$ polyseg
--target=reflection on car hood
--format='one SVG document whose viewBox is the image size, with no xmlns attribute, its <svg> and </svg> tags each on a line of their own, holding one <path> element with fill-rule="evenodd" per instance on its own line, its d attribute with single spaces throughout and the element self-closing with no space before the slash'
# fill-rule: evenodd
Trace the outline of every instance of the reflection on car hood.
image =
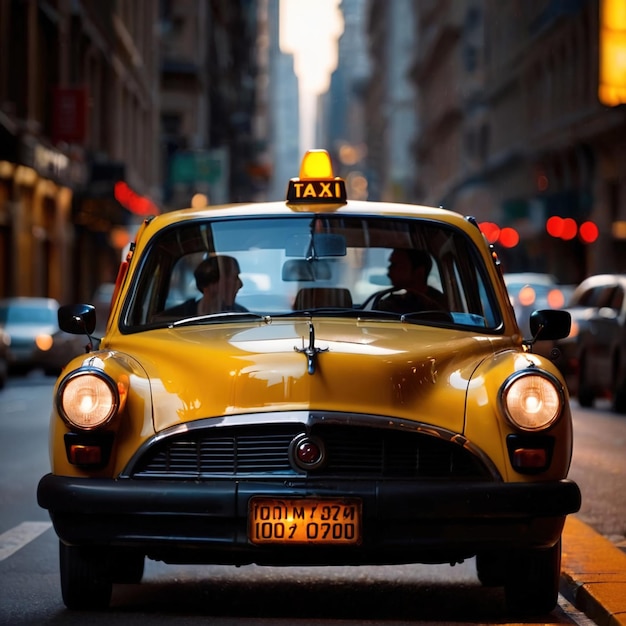
<svg viewBox="0 0 626 626">
<path fill-rule="evenodd" d="M 214 416 L 244 413 L 289 410 L 331 410 L 399 417 L 432 423 L 457 432 L 462 432 L 466 389 L 471 375 L 482 359 L 493 352 L 492 341 L 466 332 L 415 325 L 384 322 L 361 324 L 350 321 L 316 319 L 314 323 L 315 335 L 314 347 L 320 350 L 314 357 L 314 374 L 308 374 L 306 354 L 298 351 L 310 347 L 309 324 L 303 320 L 279 320 L 269 324 L 230 324 L 163 329 L 123 337 L 114 347 L 136 358 L 148 376 L 152 395 L 155 431 L 183 422 Z M 108 358 L 119 358 L 111 351 Z M 445 412 L 441 407 L 445 396 Z"/>
</svg>

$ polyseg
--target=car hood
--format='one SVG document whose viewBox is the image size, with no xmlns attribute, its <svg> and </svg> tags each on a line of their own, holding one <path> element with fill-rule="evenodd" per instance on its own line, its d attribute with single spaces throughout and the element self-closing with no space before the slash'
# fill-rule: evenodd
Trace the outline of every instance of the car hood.
<svg viewBox="0 0 626 626">
<path fill-rule="evenodd" d="M 174 329 L 163 329 L 122 337 L 103 345 L 106 359 L 127 360 L 126 367 L 148 378 L 152 400 L 154 429 L 158 431 L 180 423 L 208 417 L 249 413 L 290 410 L 338 411 L 397 417 L 426 422 L 459 432 L 463 429 L 466 390 L 473 372 L 483 359 L 494 352 L 496 343 L 502 339 L 476 336 L 476 333 L 399 323 L 362 323 L 352 321 L 315 319 L 313 323 L 314 343 L 311 347 L 311 327 L 306 320 L 275 320 L 271 324 L 191 326 Z M 129 385 L 143 385 L 132 376 Z M 314 354 L 309 361 L 305 349 Z"/>
</svg>

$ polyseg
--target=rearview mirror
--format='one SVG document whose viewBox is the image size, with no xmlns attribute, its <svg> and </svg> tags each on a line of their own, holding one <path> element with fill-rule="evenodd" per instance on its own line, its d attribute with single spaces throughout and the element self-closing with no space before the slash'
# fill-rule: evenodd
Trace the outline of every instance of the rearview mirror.
<svg viewBox="0 0 626 626">
<path fill-rule="evenodd" d="M 331 257 L 346 256 L 346 244 L 345 239 L 342 235 L 326 233 L 314 233 L 311 235 L 300 235 L 292 237 L 287 243 L 286 248 L 286 255 L 305 258 Z"/>
<path fill-rule="evenodd" d="M 302 259 L 292 259 L 285 262 L 282 268 L 282 280 L 287 282 L 296 281 L 318 281 L 329 280 L 331 277 L 331 268 L 327 261 L 313 260 L 309 261 Z"/>
</svg>

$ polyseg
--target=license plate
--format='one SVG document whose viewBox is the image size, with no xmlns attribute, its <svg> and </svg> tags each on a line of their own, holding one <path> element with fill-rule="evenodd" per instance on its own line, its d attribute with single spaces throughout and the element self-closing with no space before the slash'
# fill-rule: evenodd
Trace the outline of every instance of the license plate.
<svg viewBox="0 0 626 626">
<path fill-rule="evenodd" d="M 318 499 L 277 499 L 256 497 L 249 501 L 249 540 L 256 544 L 335 544 L 350 545 L 359 544 L 361 540 L 361 504 L 360 500 Z"/>
</svg>

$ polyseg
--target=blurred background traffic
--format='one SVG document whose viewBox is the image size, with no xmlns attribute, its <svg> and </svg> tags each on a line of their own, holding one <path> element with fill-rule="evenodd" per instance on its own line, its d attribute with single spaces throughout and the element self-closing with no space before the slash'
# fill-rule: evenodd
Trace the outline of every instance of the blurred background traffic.
<svg viewBox="0 0 626 626">
<path fill-rule="evenodd" d="M 48 312 L 60 303 L 97 301 L 101 326 L 106 320 L 108 301 L 119 263 L 139 224 L 151 215 L 191 206 L 281 199 L 305 149 L 316 147 L 329 150 L 351 198 L 439 205 L 474 217 L 499 256 L 522 331 L 528 338 L 527 317 L 532 308 L 569 308 L 574 320 L 570 338 L 546 349 L 567 377 L 570 388 L 588 407 L 596 397 L 611 396 L 615 410 L 626 411 L 626 357 L 624 285 L 626 258 L 626 6 L 623 0 L 211 0 L 0 0 L 0 345 L 0 386 L 21 359 L 52 374 L 82 346 L 67 342 L 54 327 L 31 332 L 29 357 L 17 357 L 18 333 L 10 324 L 21 298 L 49 299 L 29 302 Z M 62 347 L 60 360 L 42 360 L 42 346 Z"/>
</svg>

